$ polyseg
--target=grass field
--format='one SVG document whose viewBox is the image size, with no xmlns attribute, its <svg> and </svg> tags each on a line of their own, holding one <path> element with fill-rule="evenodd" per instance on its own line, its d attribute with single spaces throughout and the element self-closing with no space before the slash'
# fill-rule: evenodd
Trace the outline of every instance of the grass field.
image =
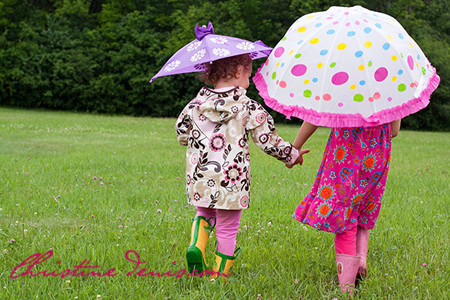
<svg viewBox="0 0 450 300">
<path fill-rule="evenodd" d="M 242 214 L 238 245 L 243 249 L 234 266 L 234 273 L 225 286 L 209 282 L 209 278 L 138 276 L 126 274 L 137 266 L 125 258 L 127 250 L 134 250 L 145 263 L 138 267 L 157 272 L 180 271 L 186 267 L 184 258 L 195 208 L 186 206 L 184 174 L 185 149 L 177 143 L 174 132 L 174 119 L 135 118 L 0 108 L 0 299 L 259 299 L 344 299 L 338 288 L 332 234 L 319 232 L 294 220 L 291 216 L 298 203 L 309 191 L 321 160 L 329 129 L 320 128 L 306 146 L 312 150 L 305 158 L 305 166 L 286 169 L 284 164 L 262 153 L 255 145 L 251 145 L 252 167 L 252 206 Z M 369 276 L 358 291 L 356 299 L 450 299 L 450 225 L 450 133 L 401 131 L 393 143 L 392 162 L 381 213 L 369 243 L 368 266 Z M 53 257 L 33 268 L 34 273 L 45 270 L 61 272 L 87 260 L 103 274 L 114 267 L 119 274 L 113 277 L 61 277 L 25 276 L 11 280 L 10 275 L 23 260 L 36 253 L 44 253 L 53 249 Z M 284 139 L 293 141 L 298 130 L 297 126 L 278 125 L 278 132 Z M 208 263 L 213 266 L 213 245 L 207 247 Z"/>
</svg>

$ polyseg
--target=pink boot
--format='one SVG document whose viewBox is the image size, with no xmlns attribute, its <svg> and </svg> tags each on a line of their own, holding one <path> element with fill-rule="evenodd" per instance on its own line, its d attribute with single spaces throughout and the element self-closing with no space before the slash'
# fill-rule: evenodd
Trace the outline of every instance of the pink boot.
<svg viewBox="0 0 450 300">
<path fill-rule="evenodd" d="M 340 254 L 336 253 L 336 263 L 339 283 L 341 290 L 344 295 L 348 290 L 349 295 L 353 295 L 354 285 L 360 262 L 360 258 L 359 255 L 354 256 L 352 255 Z"/>
<path fill-rule="evenodd" d="M 358 226 L 356 238 L 356 255 L 359 255 L 361 258 L 357 275 L 357 280 L 361 280 L 366 278 L 367 274 L 367 263 L 366 265 L 368 246 L 369 234 L 369 230 L 360 226 Z"/>
</svg>

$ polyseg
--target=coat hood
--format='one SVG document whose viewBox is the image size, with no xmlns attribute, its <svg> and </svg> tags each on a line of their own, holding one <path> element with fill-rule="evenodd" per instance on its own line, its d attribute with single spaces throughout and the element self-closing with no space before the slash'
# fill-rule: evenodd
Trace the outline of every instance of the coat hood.
<svg viewBox="0 0 450 300">
<path fill-rule="evenodd" d="M 201 114 L 211 121 L 217 123 L 225 123 L 234 118 L 237 113 L 243 109 L 246 92 L 245 88 L 237 87 L 227 91 L 219 92 L 215 91 L 205 87 L 200 91 L 198 95 L 198 100 L 204 103 L 199 106 L 199 110 Z"/>
</svg>

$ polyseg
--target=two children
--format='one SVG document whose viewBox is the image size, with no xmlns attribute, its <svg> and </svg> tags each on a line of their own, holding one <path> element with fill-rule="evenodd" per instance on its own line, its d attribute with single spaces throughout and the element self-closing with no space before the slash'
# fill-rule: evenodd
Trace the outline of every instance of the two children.
<svg viewBox="0 0 450 300">
<path fill-rule="evenodd" d="M 187 147 L 186 158 L 186 188 L 189 204 L 195 205 L 197 212 L 192 224 L 191 241 L 186 254 L 189 272 L 201 272 L 207 268 L 205 249 L 211 230 L 216 227 L 217 244 L 214 271 L 227 275 L 240 250 L 235 250 L 236 238 L 242 211 L 250 206 L 250 161 L 249 142 L 250 138 L 266 153 L 282 161 L 289 167 L 303 162 L 302 155 L 310 151 L 301 148 L 316 129 L 314 125 L 304 122 L 293 145 L 278 136 L 272 118 L 260 104 L 246 96 L 252 69 L 252 58 L 247 54 L 229 57 L 204 64 L 205 70 L 200 77 L 205 83 L 213 85 L 214 89 L 203 87 L 196 96 L 184 109 L 178 118 L 175 126 L 178 142 Z M 335 246 L 339 283 L 343 292 L 352 291 L 356 276 L 365 277 L 368 239 L 368 230 L 374 227 L 380 209 L 390 162 L 391 138 L 397 135 L 400 127 L 400 120 L 388 124 L 363 128 L 332 128 L 318 173 L 311 192 L 301 201 L 294 214 L 294 218 L 317 229 L 335 233 Z"/>
</svg>

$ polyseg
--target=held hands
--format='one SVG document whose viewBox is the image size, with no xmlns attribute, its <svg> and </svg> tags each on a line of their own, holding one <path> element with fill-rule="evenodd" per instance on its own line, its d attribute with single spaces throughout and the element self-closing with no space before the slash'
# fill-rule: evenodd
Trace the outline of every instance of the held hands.
<svg viewBox="0 0 450 300">
<path fill-rule="evenodd" d="M 289 168 L 293 168 L 292 167 L 298 164 L 301 165 L 303 164 L 303 155 L 309 153 L 310 151 L 309 149 L 305 149 L 305 150 L 300 149 L 298 150 L 299 154 L 299 155 L 295 162 L 291 165 L 285 165 Z"/>
</svg>

